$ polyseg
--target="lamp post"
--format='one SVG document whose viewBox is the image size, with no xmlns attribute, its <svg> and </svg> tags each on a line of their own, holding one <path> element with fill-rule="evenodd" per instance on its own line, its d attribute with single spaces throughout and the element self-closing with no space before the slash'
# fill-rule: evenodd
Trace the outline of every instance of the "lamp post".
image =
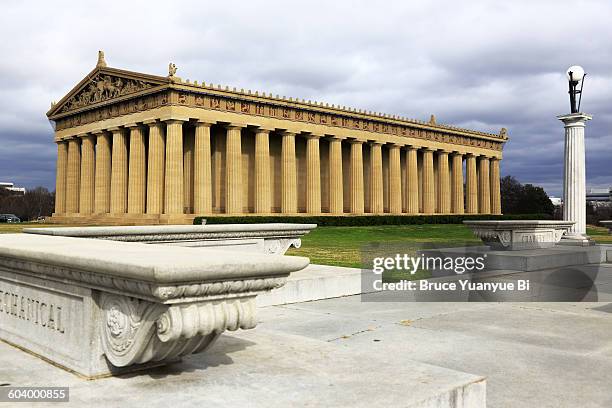
<svg viewBox="0 0 612 408">
<path fill-rule="evenodd" d="M 593 243 L 586 234 L 586 188 L 585 165 L 585 144 L 584 135 L 585 123 L 593 117 L 580 112 L 580 106 L 585 75 L 583 68 L 579 66 L 572 66 L 566 71 L 569 84 L 569 92 L 571 113 L 556 117 L 564 123 L 565 131 L 564 176 L 564 194 L 563 219 L 567 221 L 574 221 L 575 223 L 562 239 L 561 244 L 578 245 L 589 245 Z"/>
</svg>

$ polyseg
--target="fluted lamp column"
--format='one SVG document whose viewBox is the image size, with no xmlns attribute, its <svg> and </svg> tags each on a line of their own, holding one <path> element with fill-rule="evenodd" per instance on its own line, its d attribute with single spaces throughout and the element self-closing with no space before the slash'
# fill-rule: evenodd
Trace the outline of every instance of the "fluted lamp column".
<svg viewBox="0 0 612 408">
<path fill-rule="evenodd" d="M 374 214 L 380 214 L 384 213 L 383 188 L 382 152 L 382 144 L 379 142 L 372 142 L 370 150 L 370 170 L 371 174 L 370 179 L 370 183 L 371 187 L 370 192 L 370 205 L 371 207 L 370 212 Z"/>
<path fill-rule="evenodd" d="M 91 214 L 94 210 L 95 175 L 95 136 L 89 134 L 81 137 L 81 176 L 79 200 L 79 213 L 84 214 Z"/>
<path fill-rule="evenodd" d="M 350 209 L 352 214 L 364 214 L 364 189 L 363 148 L 362 150 L 363 142 L 364 141 L 356 140 L 351 141 L 350 170 Z"/>
<path fill-rule="evenodd" d="M 66 180 L 68 156 L 68 143 L 64 141 L 58 141 L 57 144 L 58 151 L 56 173 L 56 186 L 55 205 L 54 214 L 66 214 Z"/>
<path fill-rule="evenodd" d="M 321 214 L 321 187 L 320 164 L 320 155 L 319 142 L 320 136 L 311 134 L 307 136 L 306 153 L 307 170 L 306 179 L 307 188 L 306 191 L 306 212 L 309 214 Z"/>
<path fill-rule="evenodd" d="M 401 180 L 401 169 L 400 146 L 394 144 L 389 146 L 389 211 L 393 214 L 402 214 L 402 203 Z"/>
<path fill-rule="evenodd" d="M 407 214 L 417 214 L 419 211 L 419 199 L 418 176 L 417 147 L 412 146 L 408 146 L 406 153 L 406 171 L 407 207 Z"/>
<path fill-rule="evenodd" d="M 330 176 L 329 183 L 329 195 L 330 207 L 329 212 L 332 214 L 341 214 L 344 212 L 343 205 L 343 182 L 342 159 L 342 153 L 341 138 L 331 138 L 329 142 L 329 165 L 330 167 L 329 172 Z"/>
</svg>

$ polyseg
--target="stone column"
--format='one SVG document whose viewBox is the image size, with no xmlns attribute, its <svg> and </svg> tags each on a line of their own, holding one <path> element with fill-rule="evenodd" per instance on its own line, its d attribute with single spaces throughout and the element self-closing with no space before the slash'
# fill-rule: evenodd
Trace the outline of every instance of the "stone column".
<svg viewBox="0 0 612 408">
<path fill-rule="evenodd" d="M 194 161 L 195 139 L 195 131 L 193 139 L 190 134 L 184 134 L 183 137 L 184 140 L 183 145 L 183 191 L 184 200 L 183 201 L 184 213 L 189 214 L 193 213 L 194 189 Z"/>
<path fill-rule="evenodd" d="M 363 157 L 363 141 L 357 140 L 351 140 L 350 163 L 350 210 L 352 214 L 364 214 L 364 180 Z"/>
<path fill-rule="evenodd" d="M 438 151 L 438 177 L 439 181 L 438 190 L 438 212 L 442 214 L 446 214 L 450 213 L 451 202 L 450 191 L 450 177 L 448 156 L 448 152 L 444 151 Z"/>
<path fill-rule="evenodd" d="M 329 175 L 330 173 L 329 188 L 329 202 L 330 207 L 329 212 L 332 214 L 343 214 L 344 211 L 343 206 L 343 183 L 342 160 L 342 153 L 341 138 L 331 138 L 329 144 L 329 162 L 330 168 Z"/>
<path fill-rule="evenodd" d="M 160 214 L 164 213 L 165 163 L 165 152 L 166 148 L 165 144 L 164 127 L 162 122 L 153 120 L 145 122 L 149 126 L 147 172 L 147 187 L 146 210 L 146 214 Z"/>
<path fill-rule="evenodd" d="M 306 212 L 309 214 L 321 214 L 321 187 L 320 164 L 319 135 L 310 135 L 307 137 L 306 154 L 307 168 L 306 181 L 307 185 L 306 194 Z"/>
<path fill-rule="evenodd" d="M 226 214 L 240 214 L 243 212 L 242 196 L 242 184 L 243 180 L 242 169 L 241 132 L 242 127 L 235 125 L 227 125 L 226 142 Z"/>
<path fill-rule="evenodd" d="M 121 214 L 127 211 L 128 172 L 128 151 L 127 136 L 124 129 L 113 128 L 109 129 L 113 134 L 112 154 L 111 181 L 111 187 L 110 214 Z"/>
<path fill-rule="evenodd" d="M 259 128 L 256 132 L 255 139 L 255 187 L 254 191 L 255 197 L 255 213 L 262 214 L 270 213 L 272 200 L 271 193 L 270 164 L 269 137 L 270 129 Z"/>
<path fill-rule="evenodd" d="M 456 152 L 452 156 L 452 170 L 451 193 L 451 212 L 454 214 L 464 214 L 464 198 L 463 175 L 463 154 Z"/>
<path fill-rule="evenodd" d="M 111 173 L 111 136 L 106 132 L 101 131 L 101 132 L 96 133 L 97 141 L 96 146 L 95 187 L 94 210 L 96 214 L 105 214 L 110 212 Z"/>
<path fill-rule="evenodd" d="M 199 121 L 196 125 L 195 131 L 194 160 L 194 214 L 212 214 L 212 170 L 210 132 L 211 124 Z"/>
<path fill-rule="evenodd" d="M 563 212 L 563 219 L 567 221 L 574 221 L 575 223 L 563 237 L 563 242 L 580 244 L 584 245 L 589 243 L 590 239 L 586 234 L 586 190 L 585 167 L 585 142 L 584 138 L 585 126 L 586 121 L 591 120 L 591 116 L 582 113 L 557 116 L 564 123 L 565 129 L 564 177 Z"/>
<path fill-rule="evenodd" d="M 183 214 L 184 207 L 183 180 L 183 174 L 184 170 L 183 163 L 183 120 L 170 119 L 166 121 L 166 149 L 164 195 L 164 214 L 173 215 L 178 215 Z"/>
<path fill-rule="evenodd" d="M 383 188 L 382 152 L 382 144 L 379 142 L 372 142 L 370 150 L 370 170 L 371 174 L 370 205 L 371 206 L 370 211 L 373 214 L 380 214 L 384 213 Z"/>
<path fill-rule="evenodd" d="M 426 148 L 423 152 L 423 160 L 422 181 L 423 185 L 422 189 L 423 193 L 423 214 L 433 214 L 435 210 L 434 178 L 433 159 L 433 150 Z"/>
<path fill-rule="evenodd" d="M 490 178 L 489 171 L 490 164 L 488 157 L 481 157 L 479 162 L 478 175 L 478 180 L 479 184 L 478 189 L 478 200 L 479 212 L 482 214 L 490 214 L 491 212 Z"/>
<path fill-rule="evenodd" d="M 129 153 L 129 164 L 128 187 L 128 213 L 133 214 L 144 214 L 145 210 L 146 196 L 146 156 L 144 134 L 143 129 L 135 124 L 126 126 L 130 130 Z"/>
<path fill-rule="evenodd" d="M 491 199 L 491 213 L 497 215 L 501 214 L 501 205 L 500 182 L 500 172 L 499 159 L 493 157 L 490 162 L 490 177 Z"/>
<path fill-rule="evenodd" d="M 466 160 L 466 212 L 469 214 L 474 214 L 478 213 L 478 194 L 477 179 L 476 160 L 476 156 L 472 154 L 468 154 Z"/>
<path fill-rule="evenodd" d="M 87 135 L 81 138 L 81 175 L 79 201 L 79 213 L 84 214 L 91 214 L 94 210 L 95 175 L 95 137 L 92 135 Z"/>
<path fill-rule="evenodd" d="M 56 169 L 56 181 L 55 204 L 54 214 L 66 214 L 66 181 L 68 157 L 68 143 L 64 141 L 57 142 L 58 151 Z"/>
<path fill-rule="evenodd" d="M 80 163 L 81 159 L 80 146 L 80 140 L 76 136 L 68 140 L 68 159 L 66 183 L 66 213 L 74 214 L 79 212 L 80 175 Z"/>
<path fill-rule="evenodd" d="M 282 136 L 282 171 L 281 176 L 282 180 L 281 201 L 281 212 L 285 214 L 297 213 L 297 183 L 295 145 L 295 134 L 290 132 L 284 132 Z"/>
<path fill-rule="evenodd" d="M 418 176 L 417 147 L 412 146 L 408 146 L 406 152 L 406 180 L 407 202 L 407 214 L 417 214 L 419 211 L 419 199 Z"/>
<path fill-rule="evenodd" d="M 401 169 L 400 146 L 394 144 L 389 146 L 389 211 L 393 214 L 402 214 L 402 202 L 401 179 Z"/>
</svg>

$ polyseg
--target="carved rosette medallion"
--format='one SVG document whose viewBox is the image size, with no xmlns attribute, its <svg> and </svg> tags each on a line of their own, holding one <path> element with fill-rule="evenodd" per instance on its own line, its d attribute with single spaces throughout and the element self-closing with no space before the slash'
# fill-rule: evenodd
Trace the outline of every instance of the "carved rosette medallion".
<svg viewBox="0 0 612 408">
<path fill-rule="evenodd" d="M 224 330 L 250 329 L 256 326 L 256 314 L 255 295 L 226 299 L 209 299 L 181 304 L 166 305 L 104 292 L 100 294 L 99 304 L 103 314 L 100 334 L 103 351 L 109 362 L 116 367 L 123 367 L 136 364 L 166 360 L 173 360 L 182 356 L 203 351 L 210 347 Z"/>
</svg>

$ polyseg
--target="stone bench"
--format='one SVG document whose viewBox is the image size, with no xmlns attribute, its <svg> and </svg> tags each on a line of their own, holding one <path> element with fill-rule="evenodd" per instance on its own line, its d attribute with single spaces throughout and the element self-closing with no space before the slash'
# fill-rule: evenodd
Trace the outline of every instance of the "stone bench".
<svg viewBox="0 0 612 408">
<path fill-rule="evenodd" d="M 316 224 L 267 223 L 269 224 L 235 224 L 144 226 L 79 227 L 35 228 L 25 228 L 24 232 L 30 234 L 36 234 L 100 239 L 109 240 L 158 244 L 197 247 L 203 247 L 225 249 L 283 255 L 290 246 L 299 248 L 301 244 L 301 237 L 316 228 Z"/>
<path fill-rule="evenodd" d="M 211 249 L 194 250 L 175 246 L 147 245 L 140 243 L 27 234 L 0 234 L 0 339 L 36 354 L 57 365 L 89 378 L 125 372 L 175 361 L 182 356 L 205 351 L 224 330 L 250 329 L 256 326 L 255 298 L 258 294 L 283 285 L 289 273 L 303 269 L 308 265 L 308 258 L 245 253 L 237 257 L 235 253 Z"/>
</svg>

